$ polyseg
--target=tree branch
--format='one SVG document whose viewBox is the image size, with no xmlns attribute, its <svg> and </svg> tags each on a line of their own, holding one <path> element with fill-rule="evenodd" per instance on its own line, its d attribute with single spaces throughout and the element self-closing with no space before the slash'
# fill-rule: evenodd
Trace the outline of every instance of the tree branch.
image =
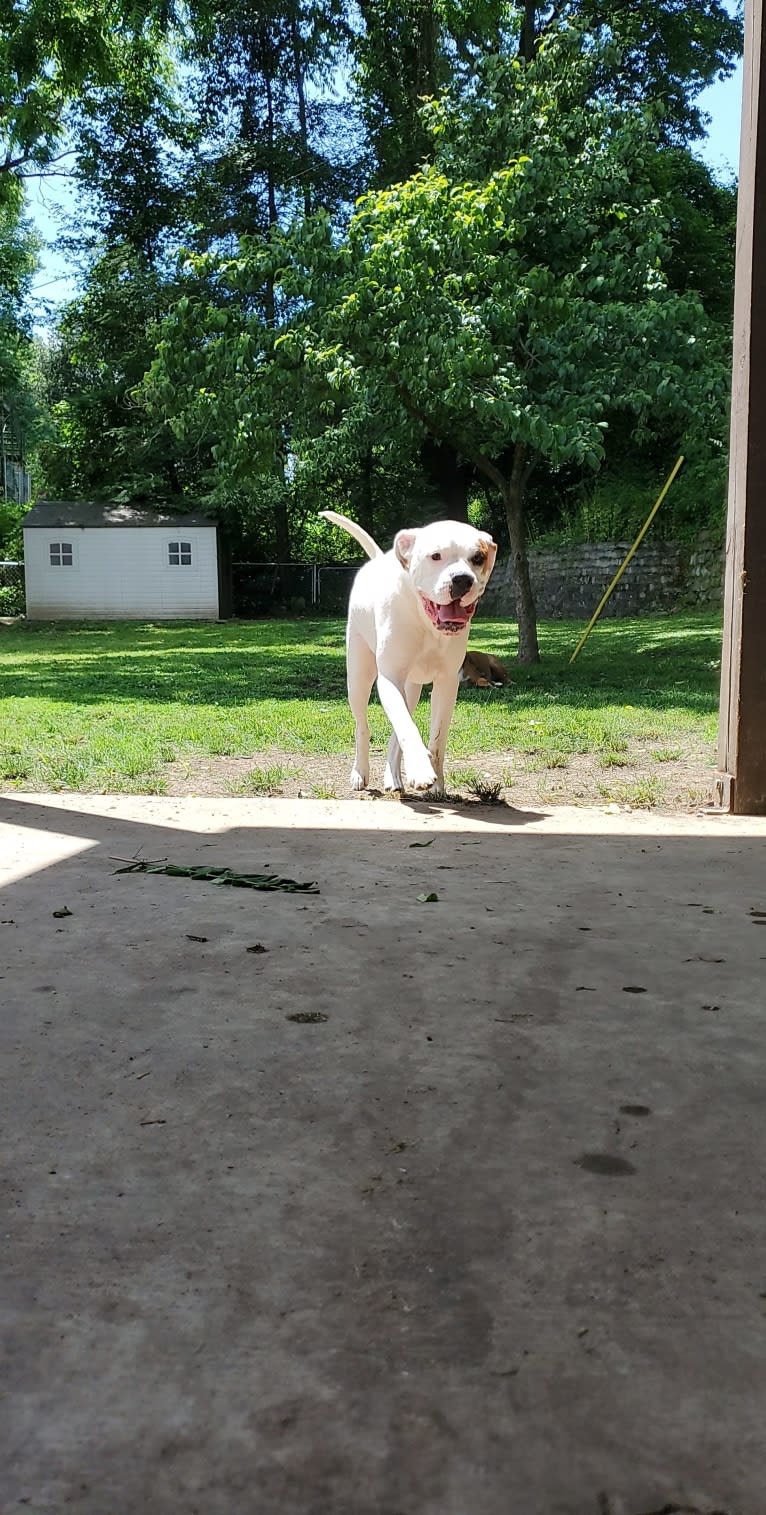
<svg viewBox="0 0 766 1515">
<path fill-rule="evenodd" d="M 33 172 L 25 172 L 18 175 L 21 180 L 43 179 L 47 180 L 54 177 L 61 177 L 69 179 L 73 177 L 73 170 L 68 170 L 53 170 L 49 172 L 45 170 L 41 170 Z"/>
<path fill-rule="evenodd" d="M 24 164 L 35 161 L 35 155 L 34 150 L 30 149 L 14 159 L 7 157 L 0 165 L 0 172 L 10 172 Z M 74 149 L 70 149 L 49 160 L 49 164 L 55 164 L 74 154 Z M 37 172 L 22 177 L 45 177 L 48 165 L 41 165 Z"/>
<path fill-rule="evenodd" d="M 537 6 L 533 0 L 524 0 L 524 14 L 517 55 L 529 62 L 533 61 L 543 38 L 562 16 L 570 4 L 570 0 L 555 0 L 549 14 L 541 24 L 538 32 L 536 28 L 536 16 Z"/>
<path fill-rule="evenodd" d="M 535 24 L 536 20 L 536 5 L 535 0 L 524 0 L 524 18 L 522 24 L 518 50 L 518 55 L 528 62 L 533 62 L 536 50 Z"/>
<path fill-rule="evenodd" d="M 485 454 L 460 445 L 425 412 L 421 409 L 401 380 L 390 373 L 389 377 L 408 414 L 422 425 L 428 432 L 439 440 L 460 451 L 473 463 L 476 468 L 494 483 L 502 495 L 506 487 L 506 481 L 502 472 Z"/>
</svg>

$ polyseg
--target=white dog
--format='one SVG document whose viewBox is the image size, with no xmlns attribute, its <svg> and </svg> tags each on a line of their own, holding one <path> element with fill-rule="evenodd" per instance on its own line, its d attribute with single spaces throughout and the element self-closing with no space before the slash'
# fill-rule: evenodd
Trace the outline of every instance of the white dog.
<svg viewBox="0 0 766 1515">
<path fill-rule="evenodd" d="M 462 523 L 447 521 L 397 532 L 392 550 L 384 553 L 358 524 L 331 510 L 319 514 L 355 537 L 372 560 L 358 571 L 351 591 L 347 629 L 347 673 L 349 701 L 356 725 L 356 752 L 350 787 L 359 791 L 369 785 L 368 697 L 376 677 L 380 701 L 394 729 L 387 752 L 384 789 L 402 789 L 401 757 L 410 786 L 443 793 L 446 744 L 458 689 L 459 673 L 465 657 L 471 619 L 493 569 L 497 548 L 491 536 Z M 411 715 L 426 683 L 433 683 L 429 743 L 427 750 Z"/>
</svg>

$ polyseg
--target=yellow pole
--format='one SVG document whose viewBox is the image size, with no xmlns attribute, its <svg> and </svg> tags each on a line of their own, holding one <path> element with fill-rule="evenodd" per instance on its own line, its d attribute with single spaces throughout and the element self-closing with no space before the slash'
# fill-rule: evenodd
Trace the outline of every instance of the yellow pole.
<svg viewBox="0 0 766 1515">
<path fill-rule="evenodd" d="M 684 462 L 684 458 L 682 454 L 677 460 L 645 523 L 605 593 L 569 661 L 570 665 L 574 662 L 617 584 L 642 541 L 670 487 Z"/>
</svg>

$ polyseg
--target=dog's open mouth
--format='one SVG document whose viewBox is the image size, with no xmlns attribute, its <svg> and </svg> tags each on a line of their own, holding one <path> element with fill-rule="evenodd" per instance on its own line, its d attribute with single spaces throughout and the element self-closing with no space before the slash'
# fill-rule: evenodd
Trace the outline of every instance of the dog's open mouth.
<svg viewBox="0 0 766 1515">
<path fill-rule="evenodd" d="M 447 604 L 438 604 L 421 594 L 422 603 L 427 614 L 433 625 L 439 630 L 449 634 L 453 634 L 462 631 L 470 621 L 476 609 L 476 601 L 464 607 L 458 598 Z"/>
</svg>

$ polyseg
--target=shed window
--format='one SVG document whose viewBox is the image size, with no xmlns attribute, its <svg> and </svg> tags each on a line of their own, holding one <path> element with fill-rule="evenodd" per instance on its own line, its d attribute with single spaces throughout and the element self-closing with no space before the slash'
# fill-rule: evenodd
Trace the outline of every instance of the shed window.
<svg viewBox="0 0 766 1515">
<path fill-rule="evenodd" d="M 168 545 L 168 558 L 170 566 L 191 566 L 192 562 L 192 547 L 190 542 L 180 541 L 171 541 Z"/>
<path fill-rule="evenodd" d="M 73 551 L 72 542 L 50 542 L 50 565 L 59 567 L 66 566 L 73 567 Z"/>
</svg>

